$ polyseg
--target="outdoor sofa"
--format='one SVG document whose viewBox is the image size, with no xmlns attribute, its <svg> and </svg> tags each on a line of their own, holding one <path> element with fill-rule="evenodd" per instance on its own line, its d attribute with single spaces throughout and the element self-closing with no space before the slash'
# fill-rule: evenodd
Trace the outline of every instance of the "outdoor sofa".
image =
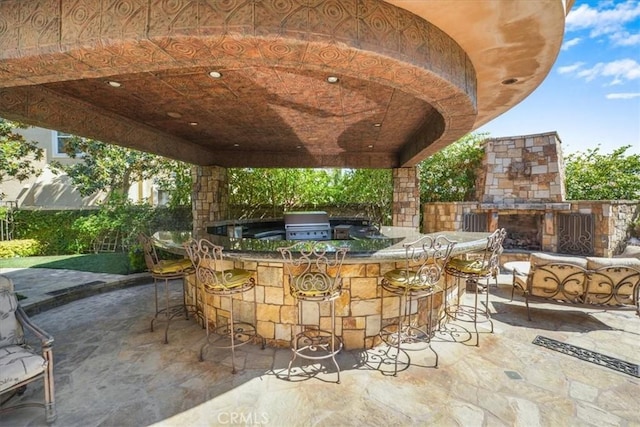
<svg viewBox="0 0 640 427">
<path fill-rule="evenodd" d="M 519 292 L 524 296 L 529 320 L 531 320 L 529 304 L 532 301 L 558 302 L 564 304 L 578 304 L 589 307 L 602 306 L 608 308 L 634 309 L 640 317 L 640 251 L 630 247 L 621 256 L 608 258 L 604 257 L 580 257 L 566 256 L 544 253 L 534 253 L 530 255 L 528 271 L 514 273 L 513 290 Z"/>
</svg>

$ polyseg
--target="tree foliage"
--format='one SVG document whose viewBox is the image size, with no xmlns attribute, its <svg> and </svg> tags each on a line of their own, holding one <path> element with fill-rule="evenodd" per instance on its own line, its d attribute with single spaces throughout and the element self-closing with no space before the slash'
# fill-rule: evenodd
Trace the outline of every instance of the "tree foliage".
<svg viewBox="0 0 640 427">
<path fill-rule="evenodd" d="M 190 193 L 190 166 L 184 163 L 169 159 L 160 156 L 86 138 L 74 137 L 69 139 L 64 148 L 67 155 L 82 161 L 64 166 L 59 162 L 52 162 L 53 167 L 68 174 L 79 192 L 85 197 L 98 191 L 106 191 L 112 197 L 116 195 L 126 195 L 130 187 L 134 182 L 151 179 L 158 183 L 171 193 L 170 204 L 189 203 L 185 198 L 185 193 Z"/>
<path fill-rule="evenodd" d="M 614 150 L 610 155 L 600 153 L 600 147 L 570 154 L 565 157 L 565 183 L 567 199 L 572 200 L 640 200 L 640 155 L 624 155 L 631 146 L 624 146 Z"/>
<path fill-rule="evenodd" d="M 332 195 L 339 180 L 336 169 L 308 169 L 294 168 L 290 169 L 278 168 L 235 168 L 229 170 L 229 203 L 237 206 L 241 205 L 249 208 L 246 216 L 251 216 L 250 208 L 269 206 L 271 210 L 271 216 L 276 217 L 284 211 L 289 211 L 302 206 L 315 206 L 332 202 L 334 198 Z"/>
<path fill-rule="evenodd" d="M 475 196 L 475 185 L 477 174 L 483 160 L 485 134 L 469 134 L 421 162 L 418 166 L 420 181 L 421 203 L 434 202 L 472 201 Z"/>
<path fill-rule="evenodd" d="M 391 224 L 393 193 L 392 171 L 388 169 L 356 169 L 345 171 L 343 179 L 343 186 L 336 201 L 345 205 L 360 205 L 364 207 L 366 216 L 379 223 L 386 224 Z"/>
<path fill-rule="evenodd" d="M 44 155 L 44 150 L 38 147 L 36 141 L 28 141 L 20 134 L 16 132 L 16 129 L 27 129 L 26 125 L 10 121 L 0 118 L 0 183 L 11 179 L 15 179 L 21 182 L 28 179 L 33 176 L 37 176 L 42 172 L 34 162 L 40 161 Z M 0 192 L 0 200 L 4 197 Z"/>
</svg>

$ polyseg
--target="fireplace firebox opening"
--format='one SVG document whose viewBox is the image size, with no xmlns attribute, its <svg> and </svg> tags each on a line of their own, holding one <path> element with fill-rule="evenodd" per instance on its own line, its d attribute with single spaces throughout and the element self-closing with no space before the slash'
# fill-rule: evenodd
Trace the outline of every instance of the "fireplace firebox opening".
<svg viewBox="0 0 640 427">
<path fill-rule="evenodd" d="M 542 250 L 543 214 L 500 214 L 498 218 L 498 227 L 505 229 L 507 233 L 503 244 L 504 250 L 515 250 L 538 251 Z"/>
</svg>

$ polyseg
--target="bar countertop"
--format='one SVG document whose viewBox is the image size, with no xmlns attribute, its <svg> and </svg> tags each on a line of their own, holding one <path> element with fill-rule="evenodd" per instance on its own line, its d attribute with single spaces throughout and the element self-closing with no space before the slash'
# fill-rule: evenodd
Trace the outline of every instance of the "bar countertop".
<svg viewBox="0 0 640 427">
<path fill-rule="evenodd" d="M 330 248 L 349 247 L 345 262 L 378 262 L 386 260 L 400 260 L 405 258 L 404 244 L 414 241 L 425 235 L 412 228 L 404 227 L 392 227 L 382 226 L 379 235 L 347 240 L 330 240 L 322 241 Z M 225 258 L 247 261 L 259 261 L 282 260 L 277 248 L 297 244 L 304 245 L 306 241 L 268 240 L 249 238 L 238 238 L 208 234 L 206 238 L 213 243 L 223 247 Z M 456 243 L 452 255 L 482 250 L 486 245 L 486 240 L 490 233 L 471 232 L 444 231 L 435 233 L 427 233 L 432 236 L 444 236 Z M 190 231 L 159 231 L 153 235 L 159 247 L 173 253 L 185 254 L 182 244 L 192 237 Z"/>
</svg>

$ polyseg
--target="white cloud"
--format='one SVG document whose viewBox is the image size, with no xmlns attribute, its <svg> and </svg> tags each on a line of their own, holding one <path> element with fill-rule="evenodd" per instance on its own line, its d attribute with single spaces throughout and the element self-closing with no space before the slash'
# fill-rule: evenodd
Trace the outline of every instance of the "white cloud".
<svg viewBox="0 0 640 427">
<path fill-rule="evenodd" d="M 632 59 L 627 58 L 610 62 L 604 65 L 602 72 L 602 75 L 608 77 L 614 77 L 623 80 L 634 80 L 640 78 L 640 64 Z"/>
<path fill-rule="evenodd" d="M 577 72 L 576 76 L 580 78 L 584 78 L 587 81 L 591 81 L 601 74 L 601 71 L 604 66 L 604 64 L 602 63 L 598 63 L 593 67 L 589 69 L 585 69 Z"/>
<path fill-rule="evenodd" d="M 640 45 L 640 33 L 636 34 L 631 34 L 627 32 L 618 32 L 620 33 L 613 34 L 610 38 L 615 45 L 622 46 L 633 46 Z"/>
<path fill-rule="evenodd" d="M 640 96 L 640 92 L 638 93 L 611 93 L 606 95 L 607 100 L 608 99 L 630 99 L 639 98 Z"/>
<path fill-rule="evenodd" d="M 568 74 L 574 72 L 577 77 L 585 79 L 587 81 L 591 81 L 598 77 L 611 78 L 609 85 L 613 85 L 622 84 L 627 81 L 640 79 L 640 63 L 630 58 L 617 60 L 606 63 L 601 62 L 588 69 L 581 69 L 577 63 L 571 66 L 558 68 L 558 72 L 562 74 Z"/>
<path fill-rule="evenodd" d="M 574 38 L 563 43 L 561 47 L 561 50 L 567 50 L 572 47 L 578 45 L 581 41 L 582 39 L 578 37 L 576 38 Z"/>
<path fill-rule="evenodd" d="M 604 35 L 608 36 L 613 44 L 622 44 L 627 46 L 640 43 L 640 38 L 635 35 L 630 35 L 624 28 L 626 24 L 632 23 L 640 17 L 640 2 L 633 0 L 628 0 L 621 3 L 614 3 L 602 4 L 597 8 L 593 8 L 587 4 L 583 4 L 578 7 L 571 10 L 567 16 L 566 21 L 566 27 L 567 32 L 583 30 L 590 30 L 590 37 L 593 38 Z"/>
<path fill-rule="evenodd" d="M 559 74 L 570 74 L 575 72 L 581 68 L 584 64 L 584 62 L 578 62 L 568 66 L 558 67 L 559 68 L 557 70 Z"/>
</svg>

